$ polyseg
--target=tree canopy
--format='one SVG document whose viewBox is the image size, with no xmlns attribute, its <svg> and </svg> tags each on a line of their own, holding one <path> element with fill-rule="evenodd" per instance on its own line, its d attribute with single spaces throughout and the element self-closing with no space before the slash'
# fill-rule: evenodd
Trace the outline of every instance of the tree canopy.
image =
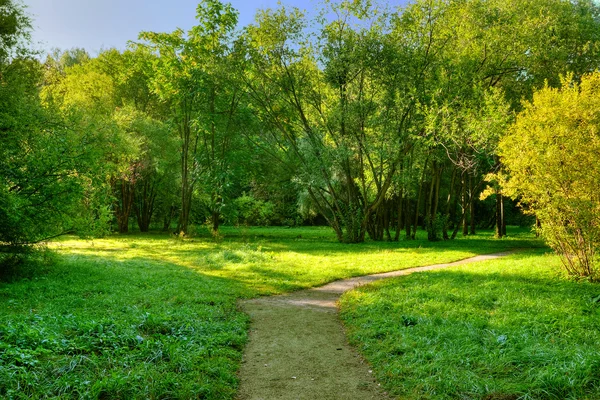
<svg viewBox="0 0 600 400">
<path fill-rule="evenodd" d="M 490 174 L 501 172 L 504 159 L 513 183 L 547 230 L 560 220 L 546 215 L 529 200 L 542 198 L 535 190 L 519 186 L 519 171 L 530 171 L 511 164 L 524 138 L 533 132 L 536 106 L 555 113 L 555 127 L 572 122 L 558 110 L 586 110 L 566 87 L 557 92 L 562 76 L 569 76 L 582 97 L 592 88 L 587 74 L 598 68 L 600 57 L 600 12 L 592 0 L 485 0 L 443 1 L 417 0 L 395 9 L 374 1 L 324 1 L 318 18 L 309 20 L 303 11 L 283 6 L 259 11 L 253 24 L 237 29 L 237 10 L 220 0 L 202 0 L 196 10 L 197 24 L 187 32 L 141 32 L 139 40 L 124 51 L 109 49 L 92 58 L 84 49 L 57 50 L 41 63 L 27 48 L 31 21 L 18 1 L 2 0 L 0 4 L 0 223 L 3 227 L 0 239 L 2 244 L 26 245 L 63 232 L 97 233 L 110 230 L 126 233 L 135 223 L 142 232 L 155 227 L 189 236 L 204 225 L 216 236 L 221 223 L 301 224 L 329 223 L 341 242 L 414 239 L 418 229 L 425 229 L 430 240 L 447 240 L 495 226 L 501 238 L 508 223 L 525 223 L 499 180 L 486 191 Z M 553 93 L 572 100 L 539 105 Z M 568 161 L 580 166 L 586 159 L 572 150 Z M 588 132 L 575 125 L 576 139 L 582 141 Z M 564 171 L 568 179 L 577 180 L 576 171 Z M 493 199 L 479 200 L 481 194 L 491 194 Z"/>
</svg>

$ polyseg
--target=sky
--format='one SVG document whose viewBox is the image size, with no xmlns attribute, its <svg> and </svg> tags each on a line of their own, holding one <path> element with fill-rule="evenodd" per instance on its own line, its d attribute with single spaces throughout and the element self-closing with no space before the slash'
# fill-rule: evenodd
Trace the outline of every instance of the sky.
<svg viewBox="0 0 600 400">
<path fill-rule="evenodd" d="M 48 51 L 57 48 L 65 50 L 77 47 L 86 49 L 90 54 L 95 55 L 101 50 L 111 48 L 124 49 L 128 41 L 137 39 L 140 31 L 170 32 L 178 28 L 186 30 L 195 25 L 196 8 L 199 0 L 22 0 L 33 19 L 33 42 L 37 49 Z M 276 8 L 279 0 L 229 0 L 233 7 L 239 11 L 239 25 L 244 26 L 252 22 L 257 9 Z M 283 4 L 310 11 L 317 8 L 318 0 L 282 0 Z M 391 5 L 402 5 L 407 0 L 390 0 L 386 2 Z"/>
</svg>

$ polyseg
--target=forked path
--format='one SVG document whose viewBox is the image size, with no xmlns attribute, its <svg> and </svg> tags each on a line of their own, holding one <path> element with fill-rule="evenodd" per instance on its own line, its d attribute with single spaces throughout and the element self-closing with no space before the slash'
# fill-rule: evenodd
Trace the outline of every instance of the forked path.
<svg viewBox="0 0 600 400">
<path fill-rule="evenodd" d="M 386 395 L 373 378 L 369 367 L 348 343 L 337 314 L 337 301 L 343 293 L 356 287 L 382 279 L 498 258 L 514 253 L 511 251 L 473 257 L 456 262 L 419 267 L 341 280 L 320 287 L 284 295 L 254 299 L 242 302 L 242 309 L 252 317 L 249 342 L 245 350 L 240 375 L 240 388 L 238 398 L 242 400 L 301 399 L 319 400 L 338 399 L 387 399 Z"/>
</svg>

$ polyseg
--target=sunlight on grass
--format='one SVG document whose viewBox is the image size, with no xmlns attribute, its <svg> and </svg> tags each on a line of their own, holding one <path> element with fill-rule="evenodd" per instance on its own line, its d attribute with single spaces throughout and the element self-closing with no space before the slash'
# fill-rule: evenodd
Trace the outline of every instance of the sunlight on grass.
<svg viewBox="0 0 600 400">
<path fill-rule="evenodd" d="M 493 239 L 490 232 L 466 239 L 453 240 L 450 247 L 448 242 L 404 241 L 399 243 L 373 242 L 356 245 L 339 244 L 330 229 L 320 228 L 238 228 L 227 227 L 225 240 L 214 241 L 207 237 L 187 239 L 156 235 L 119 236 L 91 241 L 65 240 L 53 244 L 54 248 L 63 254 L 80 254 L 118 261 L 141 259 L 170 263 L 196 271 L 205 275 L 235 280 L 245 284 L 251 295 L 262 294 L 272 294 L 324 284 L 333 280 L 354 276 L 408 268 L 423 265 L 454 261 L 474 256 L 510 248 L 541 245 L 527 233 L 516 232 L 513 238 L 498 241 Z"/>
<path fill-rule="evenodd" d="M 600 312 L 597 300 L 600 293 L 597 285 L 570 281 L 560 275 L 560 263 L 557 257 L 538 253 L 518 254 L 505 259 L 415 275 L 381 282 L 347 293 L 341 300 L 341 313 L 351 339 L 364 353 L 380 380 L 392 394 L 406 398 L 435 399 L 600 399 L 600 376 L 596 373 L 600 356 L 598 349 Z"/>
<path fill-rule="evenodd" d="M 284 292 L 323 284 L 336 279 L 465 258 L 472 255 L 541 244 L 526 233 L 518 233 L 506 240 L 493 240 L 490 233 L 451 242 L 431 243 L 425 240 L 347 245 L 337 243 L 330 229 L 318 228 L 226 228 L 224 239 L 217 241 L 208 236 L 182 240 L 173 236 L 156 234 L 113 236 L 88 242 L 67 236 L 49 245 L 55 252 L 55 262 L 46 273 L 11 283 L 0 283 L 0 298 L 6 305 L 0 312 L 0 397 L 22 399 L 46 397 L 67 398 L 180 398 L 232 399 L 235 395 L 238 369 L 247 335 L 248 319 L 236 306 L 239 299 Z"/>
</svg>

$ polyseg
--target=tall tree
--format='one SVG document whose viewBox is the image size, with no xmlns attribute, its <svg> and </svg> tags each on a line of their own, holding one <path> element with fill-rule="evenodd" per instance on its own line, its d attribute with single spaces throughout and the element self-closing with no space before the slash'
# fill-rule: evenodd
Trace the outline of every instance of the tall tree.
<svg viewBox="0 0 600 400">
<path fill-rule="evenodd" d="M 435 120 L 437 124 L 428 126 L 438 145 L 443 147 L 454 167 L 460 170 L 460 199 L 463 233 L 475 232 L 474 202 L 483 187 L 483 179 L 487 173 L 500 167 L 495 155 L 497 144 L 505 125 L 510 121 L 512 112 L 520 109 L 522 98 L 529 98 L 532 92 L 546 81 L 555 85 L 560 73 L 574 72 L 578 76 L 594 67 L 599 62 L 598 7 L 589 1 L 573 2 L 562 0 L 497 1 L 493 0 L 472 0 L 461 2 L 449 2 L 443 6 L 444 10 L 438 26 L 438 36 L 447 42 L 436 67 L 438 88 L 429 102 L 425 103 L 425 112 L 429 121 Z M 498 192 L 497 200 L 498 234 L 502 236 L 504 228 L 502 195 Z M 501 103 L 508 103 L 509 109 Z"/>
<path fill-rule="evenodd" d="M 229 77 L 233 47 L 233 34 L 237 21 L 237 12 L 228 4 L 224 4 L 217 0 L 204 0 L 198 5 L 197 12 L 198 25 L 192 28 L 186 35 L 180 30 L 170 33 L 143 32 L 139 37 L 146 41 L 146 46 L 159 54 L 155 64 L 154 90 L 170 106 L 172 118 L 177 127 L 180 141 L 181 171 L 181 212 L 178 230 L 187 234 L 189 226 L 194 192 L 197 188 L 206 191 L 213 229 L 218 229 L 220 212 L 231 177 L 231 153 L 235 150 L 237 109 L 241 95 Z"/>
<path fill-rule="evenodd" d="M 117 82 L 119 69 L 114 66 L 115 56 L 120 57 L 117 51 L 108 51 L 97 58 L 85 59 L 80 63 L 61 68 L 62 63 L 49 60 L 45 65 L 60 66 L 56 71 L 50 70 L 46 73 L 51 77 L 43 90 L 42 97 L 46 104 L 57 108 L 64 115 L 78 115 L 80 128 L 94 132 L 95 139 L 104 141 L 103 149 L 98 149 L 98 159 L 103 161 L 104 176 L 107 178 L 106 185 L 111 188 L 113 196 L 112 208 L 119 232 L 127 232 L 133 203 L 133 181 L 135 177 L 134 162 L 140 158 L 143 134 L 132 131 L 133 118 L 137 116 L 123 101 L 123 89 Z M 112 63 L 106 61 L 111 59 Z"/>
<path fill-rule="evenodd" d="M 137 142 L 138 152 L 130 158 L 120 174 L 112 179 L 115 213 L 120 233 L 127 231 L 130 216 L 134 214 L 140 231 L 147 232 L 156 209 L 156 205 L 161 203 L 164 199 L 157 200 L 158 192 L 164 193 L 161 186 L 173 186 L 171 181 L 176 180 L 176 176 L 172 171 L 176 154 L 175 139 L 171 134 L 171 127 L 167 120 L 168 111 L 152 91 L 151 82 L 154 72 L 151 68 L 156 56 L 139 47 L 122 52 L 111 50 L 102 52 L 96 60 L 98 67 L 107 75 L 111 77 L 114 87 L 114 100 L 116 107 L 113 113 L 113 118 L 125 136 L 132 138 Z"/>
<path fill-rule="evenodd" d="M 317 41 L 311 41 L 304 17 L 298 10 L 268 10 L 260 13 L 256 24 L 247 28 L 246 41 L 251 66 L 246 77 L 246 84 L 260 120 L 268 126 L 266 133 L 279 150 L 278 155 L 281 161 L 299 167 L 297 178 L 343 242 L 362 242 L 367 232 L 375 239 L 382 238 L 376 222 L 383 215 L 380 210 L 402 162 L 412 147 L 411 140 L 404 140 L 414 134 L 417 97 L 413 92 L 402 92 L 401 84 L 418 78 L 428 69 L 429 54 L 406 44 L 403 48 L 384 35 L 386 21 L 374 13 L 368 2 L 342 2 L 328 5 L 338 17 L 322 28 Z M 408 68 L 395 69 L 404 61 L 411 64 Z M 396 79 L 391 86 L 388 72 Z M 364 22 L 372 15 L 369 25 Z"/>
</svg>

